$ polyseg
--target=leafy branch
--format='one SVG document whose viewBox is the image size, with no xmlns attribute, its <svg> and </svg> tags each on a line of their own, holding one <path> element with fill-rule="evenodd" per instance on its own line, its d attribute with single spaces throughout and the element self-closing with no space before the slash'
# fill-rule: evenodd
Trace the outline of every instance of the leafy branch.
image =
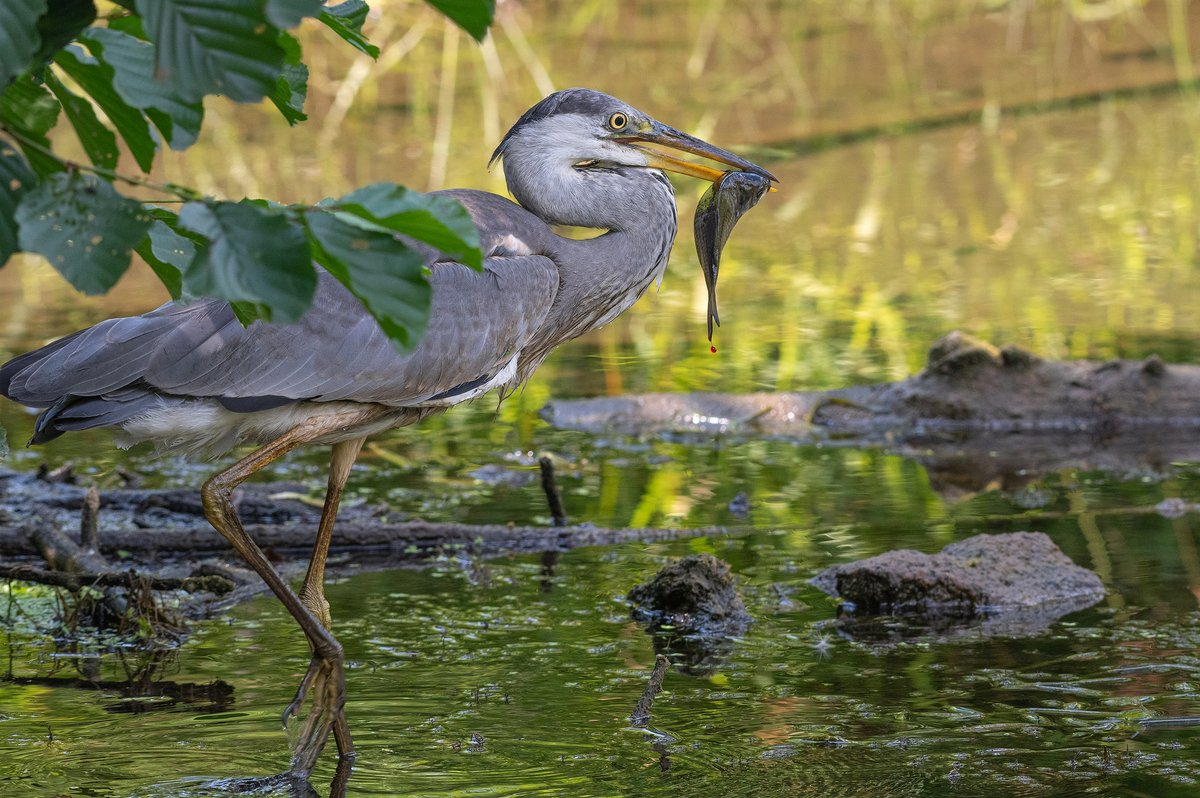
<svg viewBox="0 0 1200 798">
<path fill-rule="evenodd" d="M 0 267 L 19 251 L 41 254 L 78 290 L 91 294 L 107 292 L 127 270 L 135 251 L 149 264 L 174 298 L 204 295 L 228 300 L 244 324 L 260 319 L 292 323 L 308 309 L 316 284 L 315 260 L 357 295 L 400 349 L 414 347 L 425 330 L 430 298 L 425 266 L 431 248 L 479 269 L 482 263 L 478 235 L 464 208 L 450 198 L 421 194 L 390 183 L 378 183 L 312 206 L 281 205 L 258 199 L 218 200 L 187 187 L 118 172 L 121 141 L 143 173 L 148 173 L 160 148 L 185 149 L 195 143 L 204 121 L 204 98 L 215 94 L 245 104 L 270 100 L 292 126 L 303 121 L 308 77 L 300 42 L 288 31 L 311 19 L 371 58 L 380 52 L 362 33 L 370 9 L 363 0 L 348 0 L 328 7 L 323 0 L 116 0 L 117 9 L 98 19 L 94 0 L 6 0 L 0 7 L 0 196 Z M 495 0 L 426 0 L 479 40 L 492 21 Z M 49 135 L 63 117 L 74 131 L 91 165 L 70 162 L 53 151 Z M 177 211 L 121 195 L 113 183 L 123 183 L 166 195 Z"/>
</svg>

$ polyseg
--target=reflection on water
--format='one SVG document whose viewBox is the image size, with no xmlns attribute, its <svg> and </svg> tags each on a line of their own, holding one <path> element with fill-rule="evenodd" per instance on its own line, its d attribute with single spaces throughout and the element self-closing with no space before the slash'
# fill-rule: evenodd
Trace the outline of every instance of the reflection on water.
<svg viewBox="0 0 1200 798">
<path fill-rule="evenodd" d="M 773 441 L 602 440 L 546 427 L 536 412 L 550 398 L 667 390 L 817 389 L 914 374 L 931 342 L 951 328 L 1049 356 L 1198 358 L 1200 287 L 1200 102 L 1172 82 L 1192 74 L 1200 42 L 1200 9 L 1181 3 L 724 3 L 707 0 L 613 3 L 504 2 L 492 40 L 476 49 L 414 4 L 394 2 L 373 23 L 381 65 L 362 62 L 310 31 L 311 122 L 290 132 L 268 112 L 210 103 L 211 128 L 193 151 L 167 155 L 157 176 L 225 195 L 311 201 L 375 179 L 502 189 L 483 165 L 506 124 L 548 89 L 591 84 L 721 145 L 753 147 L 783 185 L 740 223 L 722 262 L 720 354 L 710 356 L 704 330 L 706 299 L 690 241 L 681 237 L 662 289 L 608 328 L 564 348 L 497 411 L 489 399 L 372 442 L 351 482 L 357 497 L 427 518 L 479 522 L 549 523 L 538 488 L 473 479 L 480 465 L 533 471 L 528 452 L 555 451 L 569 516 L 603 525 L 726 525 L 729 537 L 568 552 L 550 565 L 533 556 L 484 563 L 451 559 L 430 570 L 361 574 L 329 589 L 336 625 L 350 657 L 351 722 L 361 751 L 350 794 L 619 795 L 1194 795 L 1200 773 L 1195 728 L 1140 728 L 1139 718 L 1199 715 L 1200 569 L 1194 514 L 1167 518 L 1151 509 L 1166 499 L 1200 502 L 1200 469 L 1168 461 L 1107 475 L 1067 464 L 1045 477 L 947 490 L 947 475 L 879 450 L 829 450 Z M 233 687 L 198 700 L 153 701 L 119 686 L 130 670 L 118 655 L 59 657 L 38 616 L 46 597 L 0 603 L 0 650 L 16 681 L 0 681 L 0 793 L 168 796 L 229 794 L 218 780 L 275 773 L 288 759 L 276 718 L 308 662 L 303 641 L 281 609 L 265 598 L 198 629 L 153 682 Z M 1109 592 L 1105 602 L 1034 637 L 873 648 L 837 637 L 828 600 L 804 581 L 823 567 L 906 545 L 928 551 L 981 531 L 1044 530 L 1076 561 L 1099 572 Z M 707 550 L 731 562 L 756 621 L 724 667 L 705 679 L 669 673 L 647 734 L 625 728 L 654 658 L 650 639 L 630 621 L 621 596 L 673 556 Z M 145 270 L 133 271 L 109 298 L 76 298 L 45 266 L 21 260 L 0 271 L 0 354 L 19 351 L 114 313 L 140 312 L 162 299 Z M 116 485 L 118 465 L 145 475 L 147 486 L 194 485 L 213 467 L 115 453 L 106 434 L 84 432 L 37 452 L 14 450 L 15 467 L 74 460 L 85 478 Z M 270 475 L 324 485 L 324 454 L 293 457 Z M 0 417 L 15 444 L 28 437 L 33 419 L 6 403 Z M 703 186 L 678 183 L 681 212 L 688 219 Z M 68 676 L 100 685 L 96 690 L 47 682 Z M 312 783 L 334 777 L 327 759 Z M 728 507 L 742 493 L 750 510 Z"/>
</svg>

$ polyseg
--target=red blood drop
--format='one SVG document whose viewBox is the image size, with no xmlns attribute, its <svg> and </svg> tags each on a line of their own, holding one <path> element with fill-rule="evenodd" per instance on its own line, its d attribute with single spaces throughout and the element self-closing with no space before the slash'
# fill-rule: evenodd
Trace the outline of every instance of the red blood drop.
<svg viewBox="0 0 1200 798">
<path fill-rule="evenodd" d="M 717 348 L 714 345 L 710 347 L 710 352 L 714 354 L 718 353 L 717 352 Z"/>
</svg>

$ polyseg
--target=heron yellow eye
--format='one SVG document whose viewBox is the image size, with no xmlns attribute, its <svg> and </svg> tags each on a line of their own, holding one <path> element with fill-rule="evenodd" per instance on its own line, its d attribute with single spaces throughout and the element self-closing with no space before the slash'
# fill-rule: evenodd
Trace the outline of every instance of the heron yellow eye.
<svg viewBox="0 0 1200 798">
<path fill-rule="evenodd" d="M 608 121 L 608 124 L 611 129 L 617 131 L 622 130 L 628 123 L 628 116 L 622 112 L 616 112 L 611 115 Z"/>
</svg>

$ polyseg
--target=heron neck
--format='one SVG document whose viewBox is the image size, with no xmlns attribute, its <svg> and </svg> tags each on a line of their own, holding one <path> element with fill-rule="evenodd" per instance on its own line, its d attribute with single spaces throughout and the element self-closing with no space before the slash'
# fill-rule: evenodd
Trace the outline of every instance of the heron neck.
<svg viewBox="0 0 1200 798">
<path fill-rule="evenodd" d="M 641 202 L 624 207 L 620 220 L 605 233 L 595 238 L 583 240 L 560 238 L 560 289 L 554 305 L 568 323 L 561 327 L 570 333 L 561 340 L 575 337 L 609 322 L 636 302 L 652 284 L 660 279 L 666 266 L 677 229 L 677 213 L 671 183 L 659 172 L 645 171 L 653 189 L 640 193 Z"/>
</svg>

